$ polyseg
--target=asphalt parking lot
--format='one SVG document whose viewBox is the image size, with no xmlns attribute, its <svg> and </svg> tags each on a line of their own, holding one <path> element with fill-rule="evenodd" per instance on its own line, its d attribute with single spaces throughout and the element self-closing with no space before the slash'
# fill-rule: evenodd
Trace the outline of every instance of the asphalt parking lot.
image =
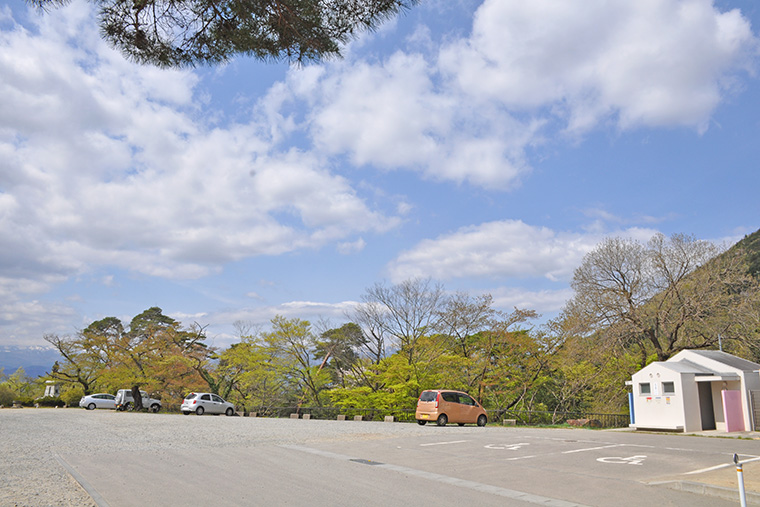
<svg viewBox="0 0 760 507">
<path fill-rule="evenodd" d="M 731 499 L 730 483 L 722 486 L 729 498 L 672 489 L 680 484 L 699 484 L 704 477 L 717 473 L 729 478 L 736 475 L 731 463 L 734 452 L 748 465 L 760 459 L 760 441 L 748 440 L 569 429 L 442 427 L 347 421 L 270 420 L 247 418 L 233 422 L 237 426 L 277 426 L 293 436 L 288 442 L 279 439 L 235 446 L 196 442 L 194 446 L 135 452 L 107 449 L 97 452 L 60 454 L 60 460 L 101 505 L 175 505 L 185 503 L 228 505 L 391 505 L 425 503 L 441 505 L 581 505 L 600 506 L 681 505 L 704 506 L 738 505 L 738 493 Z M 229 418 L 203 419 L 203 424 L 230 425 Z M 344 439 L 338 429 L 350 429 L 350 437 Z"/>
</svg>

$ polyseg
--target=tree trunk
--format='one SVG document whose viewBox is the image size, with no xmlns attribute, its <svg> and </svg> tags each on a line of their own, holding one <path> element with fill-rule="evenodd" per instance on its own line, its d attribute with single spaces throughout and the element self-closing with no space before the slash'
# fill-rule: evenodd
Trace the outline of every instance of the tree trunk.
<svg viewBox="0 0 760 507">
<path fill-rule="evenodd" d="M 142 398 L 139 386 L 134 386 L 131 388 L 131 392 L 133 400 L 133 410 L 141 410 L 144 408 L 142 404 Z"/>
</svg>

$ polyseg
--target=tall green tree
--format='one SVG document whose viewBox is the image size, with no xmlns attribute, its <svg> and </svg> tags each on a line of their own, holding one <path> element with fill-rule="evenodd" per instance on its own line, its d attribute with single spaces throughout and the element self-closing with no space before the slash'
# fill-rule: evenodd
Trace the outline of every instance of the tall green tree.
<svg viewBox="0 0 760 507">
<path fill-rule="evenodd" d="M 320 394 L 327 386 L 329 382 L 329 374 L 321 369 L 315 363 L 313 354 L 315 350 L 316 340 L 310 322 L 296 318 L 288 319 L 278 315 L 271 320 L 272 327 L 271 331 L 262 333 L 262 339 L 271 358 L 271 365 L 290 387 L 291 391 L 299 404 L 304 402 L 311 403 L 321 406 L 322 402 Z"/>
<path fill-rule="evenodd" d="M 104 369 L 108 363 L 108 350 L 94 345 L 88 346 L 97 342 L 86 330 L 74 337 L 66 336 L 61 337 L 55 334 L 47 334 L 42 338 L 52 345 L 62 357 L 62 361 L 56 361 L 46 377 L 59 382 L 79 385 L 85 395 L 92 394 L 97 386 Z"/>
<path fill-rule="evenodd" d="M 38 384 L 31 378 L 27 375 L 23 367 L 19 367 L 14 373 L 7 376 L 2 374 L 2 370 L 0 370 L 0 405 L 8 405 L 14 400 L 18 398 L 33 398 L 40 389 Z"/>
<path fill-rule="evenodd" d="M 324 369 L 330 373 L 334 385 L 346 387 L 346 378 L 353 375 L 357 370 L 357 366 L 359 362 L 359 351 L 368 341 L 359 325 L 352 323 L 348 323 L 338 328 L 330 329 L 322 333 L 315 343 L 314 359 L 320 362 L 319 368 Z"/>
</svg>

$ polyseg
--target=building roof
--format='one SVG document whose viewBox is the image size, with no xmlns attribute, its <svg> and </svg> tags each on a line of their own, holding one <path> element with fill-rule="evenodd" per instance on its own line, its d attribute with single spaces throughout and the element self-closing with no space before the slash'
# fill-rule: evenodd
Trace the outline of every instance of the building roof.
<svg viewBox="0 0 760 507">
<path fill-rule="evenodd" d="M 705 374 L 712 375 L 715 371 L 687 360 L 681 360 L 679 361 L 674 361 L 658 362 L 658 364 L 668 369 L 681 373 Z"/>
<path fill-rule="evenodd" d="M 687 361 L 693 363 L 695 358 L 688 356 L 695 356 L 717 362 L 736 370 L 754 372 L 760 370 L 760 364 L 752 362 L 730 354 L 721 351 L 707 350 L 684 350 L 666 362 L 669 364 Z"/>
</svg>

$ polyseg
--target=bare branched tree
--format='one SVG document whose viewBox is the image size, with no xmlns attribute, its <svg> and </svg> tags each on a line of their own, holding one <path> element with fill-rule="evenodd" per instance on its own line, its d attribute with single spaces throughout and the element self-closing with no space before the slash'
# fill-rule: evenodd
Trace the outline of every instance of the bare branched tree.
<svg viewBox="0 0 760 507">
<path fill-rule="evenodd" d="M 719 335 L 727 336 L 736 327 L 737 309 L 744 299 L 758 297 L 757 284 L 748 273 L 745 256 L 737 250 L 718 256 L 722 249 L 711 243 L 683 235 L 674 235 L 669 238 L 657 234 L 645 245 L 635 241 L 617 238 L 607 239 L 585 257 L 583 263 L 575 272 L 572 283 L 575 295 L 565 308 L 565 315 L 572 318 L 585 332 L 602 332 L 621 346 L 638 348 L 643 366 L 651 352 L 660 360 L 665 360 L 685 348 L 709 348 L 717 345 Z"/>
</svg>

